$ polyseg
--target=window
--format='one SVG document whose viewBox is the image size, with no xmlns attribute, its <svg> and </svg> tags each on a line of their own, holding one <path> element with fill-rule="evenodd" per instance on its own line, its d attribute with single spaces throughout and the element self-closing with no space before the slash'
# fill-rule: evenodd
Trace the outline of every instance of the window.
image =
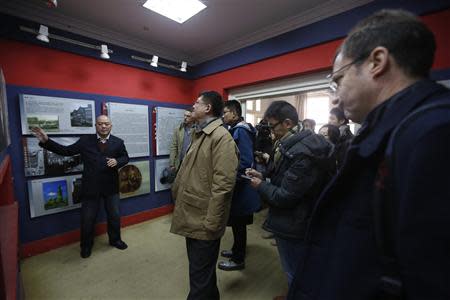
<svg viewBox="0 0 450 300">
<path fill-rule="evenodd" d="M 332 107 L 329 95 L 327 90 L 321 90 L 323 91 L 311 92 L 306 94 L 306 98 L 304 111 L 304 115 L 302 119 L 311 119 L 315 120 L 316 124 L 315 131 L 317 132 L 324 125 L 328 123 L 329 112 Z"/>
<path fill-rule="evenodd" d="M 258 112 L 262 111 L 261 110 L 261 100 L 259 99 L 255 101 L 256 105 L 256 109 L 254 109 Z"/>
<path fill-rule="evenodd" d="M 246 103 L 246 108 L 251 111 L 252 109 L 253 111 L 253 100 L 247 100 Z"/>
<path fill-rule="evenodd" d="M 326 76 L 328 72 L 321 73 L 275 81 L 234 89 L 229 91 L 229 95 L 230 99 L 238 100 L 243 104 L 243 113 L 246 121 L 255 125 L 261 121 L 267 108 L 273 101 L 282 100 L 289 102 L 296 108 L 299 115 L 299 119 L 302 120 L 306 118 L 315 120 L 316 124 L 315 130 L 317 133 L 321 126 L 328 123 L 329 112 L 332 107 Z M 354 132 L 356 124 L 351 123 L 349 128 Z"/>
</svg>

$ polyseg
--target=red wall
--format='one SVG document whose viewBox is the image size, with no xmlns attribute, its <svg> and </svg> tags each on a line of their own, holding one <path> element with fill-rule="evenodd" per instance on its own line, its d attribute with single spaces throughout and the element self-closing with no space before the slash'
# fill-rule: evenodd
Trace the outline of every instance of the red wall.
<svg viewBox="0 0 450 300">
<path fill-rule="evenodd" d="M 335 51 L 342 41 L 342 39 L 330 42 L 303 49 L 290 53 L 243 66 L 230 70 L 201 78 L 195 81 L 193 89 L 192 99 L 196 98 L 199 92 L 206 90 L 216 90 L 222 93 L 227 97 L 227 89 L 253 84 L 264 81 L 266 81 L 304 74 L 330 68 Z M 434 33 L 437 43 L 437 49 L 433 69 L 445 69 L 450 68 L 450 9 L 421 17 L 424 21 Z"/>
<path fill-rule="evenodd" d="M 173 103 L 188 104 L 203 90 L 216 90 L 225 94 L 228 89 L 241 86 L 313 72 L 329 68 L 335 51 L 341 40 L 333 41 L 272 58 L 201 78 L 193 81 L 177 78 L 154 72 L 142 70 L 47 48 L 8 40 L 0 39 L 0 64 L 3 69 L 8 84 L 91 93 L 103 94 L 131 98 L 149 99 Z M 425 16 L 422 18 L 435 34 L 438 46 L 435 60 L 434 69 L 443 69 L 450 68 L 450 21 L 450 9 Z"/>
<path fill-rule="evenodd" d="M 191 102 L 192 81 L 178 78 L 158 73 L 112 63 L 61 51 L 4 39 L 0 39 L 0 66 L 2 67 L 7 84 L 26 86 L 30 87 L 43 88 L 109 95 L 128 98 L 136 98 L 183 104 Z"/>
</svg>

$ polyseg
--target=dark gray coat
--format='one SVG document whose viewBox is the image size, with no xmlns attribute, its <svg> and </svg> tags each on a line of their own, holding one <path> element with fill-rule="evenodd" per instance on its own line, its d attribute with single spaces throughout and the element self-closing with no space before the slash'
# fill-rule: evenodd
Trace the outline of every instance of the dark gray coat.
<svg viewBox="0 0 450 300">
<path fill-rule="evenodd" d="M 282 238 L 293 239 L 303 239 L 312 208 L 321 191 L 330 178 L 330 173 L 334 168 L 334 160 L 330 157 L 332 152 L 333 146 L 322 137 L 308 130 L 296 133 L 283 142 L 279 146 L 282 157 L 272 172 L 268 176 L 272 182 L 264 182 L 258 187 L 258 191 L 263 200 L 267 202 L 269 206 L 269 212 L 268 217 L 263 226 L 266 230 L 274 233 Z"/>
</svg>

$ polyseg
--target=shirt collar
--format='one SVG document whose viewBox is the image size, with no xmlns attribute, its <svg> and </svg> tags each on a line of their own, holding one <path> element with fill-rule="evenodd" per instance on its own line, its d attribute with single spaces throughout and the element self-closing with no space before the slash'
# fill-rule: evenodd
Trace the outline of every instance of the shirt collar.
<svg viewBox="0 0 450 300">
<path fill-rule="evenodd" d="M 109 140 L 110 136 L 110 134 L 107 134 L 109 135 L 105 138 L 100 137 L 98 133 L 97 136 L 97 140 L 98 140 L 103 143 L 105 143 Z"/>
<path fill-rule="evenodd" d="M 209 117 L 207 118 L 200 123 L 197 124 L 196 128 L 196 132 L 200 132 L 205 128 L 212 122 L 218 118 L 216 117 Z"/>
</svg>

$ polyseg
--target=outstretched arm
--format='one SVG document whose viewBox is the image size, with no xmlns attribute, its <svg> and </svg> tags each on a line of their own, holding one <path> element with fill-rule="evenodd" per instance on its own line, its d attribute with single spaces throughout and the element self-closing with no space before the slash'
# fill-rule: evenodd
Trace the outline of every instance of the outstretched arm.
<svg viewBox="0 0 450 300">
<path fill-rule="evenodd" d="M 79 144 L 79 140 L 73 144 L 68 146 L 64 146 L 57 143 L 51 140 L 42 128 L 38 127 L 33 127 L 31 130 L 33 134 L 40 141 L 39 145 L 44 148 L 49 150 L 57 154 L 64 156 L 72 156 L 80 153 Z"/>
<path fill-rule="evenodd" d="M 41 143 L 46 143 L 48 140 L 48 136 L 42 128 L 38 127 L 32 127 L 31 130 L 33 134 L 40 142 Z"/>
</svg>

